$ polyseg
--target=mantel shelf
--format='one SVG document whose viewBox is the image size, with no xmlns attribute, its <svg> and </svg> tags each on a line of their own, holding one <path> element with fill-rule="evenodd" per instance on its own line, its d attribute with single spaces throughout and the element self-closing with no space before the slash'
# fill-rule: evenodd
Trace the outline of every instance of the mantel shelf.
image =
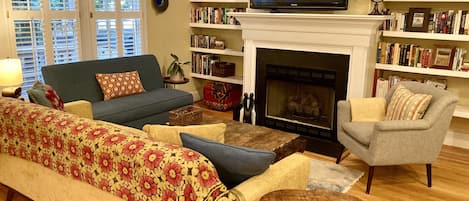
<svg viewBox="0 0 469 201">
<path fill-rule="evenodd" d="M 469 42 L 469 35 L 453 34 L 448 34 L 430 33 L 412 32 L 392 31 L 383 31 L 383 36 L 386 37 L 407 38 L 421 39 L 430 40 L 439 40 L 452 41 L 456 41 Z"/>
<path fill-rule="evenodd" d="M 431 75 L 442 76 L 460 78 L 469 78 L 469 72 L 456 71 L 427 68 L 423 68 L 411 67 L 395 65 L 385 64 L 381 64 L 377 63 L 375 69 L 382 70 L 411 73 L 420 74 Z"/>
<path fill-rule="evenodd" d="M 191 76 L 194 78 L 196 78 L 208 80 L 217 81 L 229 83 L 242 85 L 243 83 L 243 78 L 244 77 L 240 76 L 220 77 L 208 75 L 206 75 L 195 73 L 191 73 Z"/>
<path fill-rule="evenodd" d="M 190 23 L 190 27 L 197 28 L 203 28 L 216 29 L 220 29 L 237 30 L 241 30 L 241 26 L 239 25 L 235 25 L 221 24 L 217 24 L 199 23 Z"/>
<path fill-rule="evenodd" d="M 217 49 L 199 48 L 191 47 L 190 50 L 194 52 L 198 52 L 214 54 L 224 55 L 235 56 L 241 57 L 245 54 L 243 52 L 230 49 L 222 49 L 224 50 Z"/>
</svg>

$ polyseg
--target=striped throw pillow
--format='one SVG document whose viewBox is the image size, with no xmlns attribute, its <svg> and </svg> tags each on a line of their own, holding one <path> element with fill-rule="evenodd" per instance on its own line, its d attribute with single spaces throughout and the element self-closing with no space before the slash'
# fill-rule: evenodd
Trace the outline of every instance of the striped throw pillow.
<svg viewBox="0 0 469 201">
<path fill-rule="evenodd" d="M 412 92 L 403 86 L 399 85 L 392 96 L 390 103 L 388 105 L 385 120 L 415 120 L 423 118 L 423 117 L 432 97 L 431 95 L 425 94 L 416 94 Z"/>
</svg>

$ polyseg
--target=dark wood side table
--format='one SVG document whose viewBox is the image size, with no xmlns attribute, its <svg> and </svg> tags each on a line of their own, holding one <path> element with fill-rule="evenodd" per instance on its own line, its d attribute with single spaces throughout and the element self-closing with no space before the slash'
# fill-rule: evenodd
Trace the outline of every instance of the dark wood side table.
<svg viewBox="0 0 469 201">
<path fill-rule="evenodd" d="M 259 201 L 362 201 L 362 200 L 353 196 L 342 193 L 324 190 L 278 190 L 269 193 L 263 196 Z"/>
<path fill-rule="evenodd" d="M 189 79 L 188 78 L 184 78 L 184 80 L 180 81 L 176 81 L 170 80 L 170 77 L 164 77 L 163 82 L 165 83 L 165 87 L 168 88 L 167 86 L 168 84 L 172 84 L 174 89 L 176 88 L 176 85 L 181 84 L 185 84 L 189 82 Z"/>
</svg>

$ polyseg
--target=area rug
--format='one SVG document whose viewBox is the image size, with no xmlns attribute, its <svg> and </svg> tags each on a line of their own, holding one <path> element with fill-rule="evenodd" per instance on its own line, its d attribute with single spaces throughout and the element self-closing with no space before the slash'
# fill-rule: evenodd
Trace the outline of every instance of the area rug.
<svg viewBox="0 0 469 201">
<path fill-rule="evenodd" d="M 308 183 L 307 189 L 323 189 L 328 190 L 345 193 L 350 189 L 352 185 L 358 181 L 363 175 L 364 173 L 358 170 L 351 169 L 331 162 L 324 161 L 313 159 L 311 159 L 310 173 Z"/>
</svg>

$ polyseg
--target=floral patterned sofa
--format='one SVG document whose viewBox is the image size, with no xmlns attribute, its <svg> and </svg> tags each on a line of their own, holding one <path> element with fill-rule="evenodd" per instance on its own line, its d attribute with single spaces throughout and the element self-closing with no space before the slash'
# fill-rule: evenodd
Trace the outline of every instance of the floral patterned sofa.
<svg viewBox="0 0 469 201">
<path fill-rule="evenodd" d="M 83 118 L 72 114 L 9 98 L 0 98 L 0 182 L 35 200 L 85 200 L 89 201 L 108 200 L 252 200 L 258 200 L 260 196 L 270 191 L 283 188 L 305 188 L 309 171 L 309 159 L 301 154 L 294 154 L 274 164 L 263 174 L 250 178 L 229 191 L 220 181 L 215 168 L 207 158 L 195 151 L 171 144 L 149 140 L 143 131 L 110 123 Z"/>
</svg>

